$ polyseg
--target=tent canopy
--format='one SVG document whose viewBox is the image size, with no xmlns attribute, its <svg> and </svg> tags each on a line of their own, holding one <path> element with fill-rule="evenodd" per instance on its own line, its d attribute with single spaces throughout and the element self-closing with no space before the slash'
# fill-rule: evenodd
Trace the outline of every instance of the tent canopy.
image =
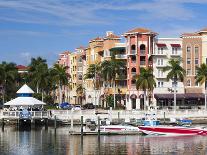
<svg viewBox="0 0 207 155">
<path fill-rule="evenodd" d="M 29 106 L 39 105 L 43 105 L 47 104 L 43 102 L 36 99 L 32 97 L 18 97 L 10 101 L 5 103 L 4 105 L 17 106 Z"/>
</svg>

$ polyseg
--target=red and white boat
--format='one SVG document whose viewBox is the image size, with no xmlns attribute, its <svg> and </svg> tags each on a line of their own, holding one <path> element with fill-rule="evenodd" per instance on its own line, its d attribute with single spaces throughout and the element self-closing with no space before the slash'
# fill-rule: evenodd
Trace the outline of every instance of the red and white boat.
<svg viewBox="0 0 207 155">
<path fill-rule="evenodd" d="M 119 125 L 110 125 L 100 126 L 100 130 L 106 132 L 119 132 L 123 131 L 134 132 L 138 132 L 139 130 L 139 128 L 137 127 L 132 126 L 132 125 L 125 124 L 121 124 Z"/>
<path fill-rule="evenodd" d="M 153 135 L 206 135 L 207 137 L 207 129 L 197 128 L 193 128 L 178 126 L 165 126 L 160 125 L 156 126 L 140 126 L 138 127 L 140 132 L 143 132 L 144 134 Z"/>
</svg>

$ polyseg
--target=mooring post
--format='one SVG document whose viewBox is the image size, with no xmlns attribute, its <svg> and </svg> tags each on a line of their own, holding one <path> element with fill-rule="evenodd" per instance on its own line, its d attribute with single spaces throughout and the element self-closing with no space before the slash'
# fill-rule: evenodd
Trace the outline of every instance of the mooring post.
<svg viewBox="0 0 207 155">
<path fill-rule="evenodd" d="M 71 109 L 71 131 L 73 131 L 73 109 Z"/>
<path fill-rule="evenodd" d="M 57 123 L 56 125 L 57 121 L 56 123 L 57 119 L 55 114 L 54 119 L 54 127 L 56 130 Z"/>
<path fill-rule="evenodd" d="M 120 122 L 120 112 L 118 112 L 118 122 Z"/>
<path fill-rule="evenodd" d="M 98 135 L 100 138 L 100 116 L 98 116 Z"/>
<path fill-rule="evenodd" d="M 2 131 L 4 131 L 4 124 L 5 126 L 4 122 L 4 118 L 2 118 Z"/>
<path fill-rule="evenodd" d="M 44 119 L 45 125 L 45 130 L 49 129 L 48 128 L 48 118 L 46 118 Z"/>
<path fill-rule="evenodd" d="M 164 113 L 164 125 L 165 123 L 165 111 Z"/>
<path fill-rule="evenodd" d="M 83 116 L 81 116 L 81 136 L 83 136 Z"/>
</svg>

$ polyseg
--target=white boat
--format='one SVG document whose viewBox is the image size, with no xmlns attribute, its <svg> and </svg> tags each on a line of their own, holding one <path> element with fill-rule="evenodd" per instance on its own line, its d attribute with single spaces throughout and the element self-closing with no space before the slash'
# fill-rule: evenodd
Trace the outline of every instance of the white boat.
<svg viewBox="0 0 207 155">
<path fill-rule="evenodd" d="M 140 126 L 138 127 L 140 131 L 148 135 L 170 135 L 168 136 L 177 135 L 203 135 L 207 136 L 207 130 L 202 128 L 194 128 L 179 126 L 165 126 L 159 125 L 157 126 Z"/>
<path fill-rule="evenodd" d="M 104 132 L 123 132 L 121 131 L 126 132 L 138 132 L 139 130 L 139 128 L 128 124 L 122 124 L 118 125 L 108 125 L 100 126 L 100 130 Z"/>
</svg>

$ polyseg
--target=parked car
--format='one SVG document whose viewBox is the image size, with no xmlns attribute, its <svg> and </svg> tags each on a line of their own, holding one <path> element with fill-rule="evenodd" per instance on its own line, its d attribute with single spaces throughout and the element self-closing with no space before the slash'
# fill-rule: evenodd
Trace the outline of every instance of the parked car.
<svg viewBox="0 0 207 155">
<path fill-rule="evenodd" d="M 87 109 L 95 109 L 95 107 L 92 103 L 88 103 L 82 106 L 84 107 L 82 108 Z"/>
<path fill-rule="evenodd" d="M 75 105 L 73 108 L 73 110 L 81 110 L 81 106 L 79 105 Z"/>
<path fill-rule="evenodd" d="M 73 107 L 74 106 L 66 102 L 62 103 L 58 106 L 62 109 L 67 109 L 71 110 Z"/>
</svg>

